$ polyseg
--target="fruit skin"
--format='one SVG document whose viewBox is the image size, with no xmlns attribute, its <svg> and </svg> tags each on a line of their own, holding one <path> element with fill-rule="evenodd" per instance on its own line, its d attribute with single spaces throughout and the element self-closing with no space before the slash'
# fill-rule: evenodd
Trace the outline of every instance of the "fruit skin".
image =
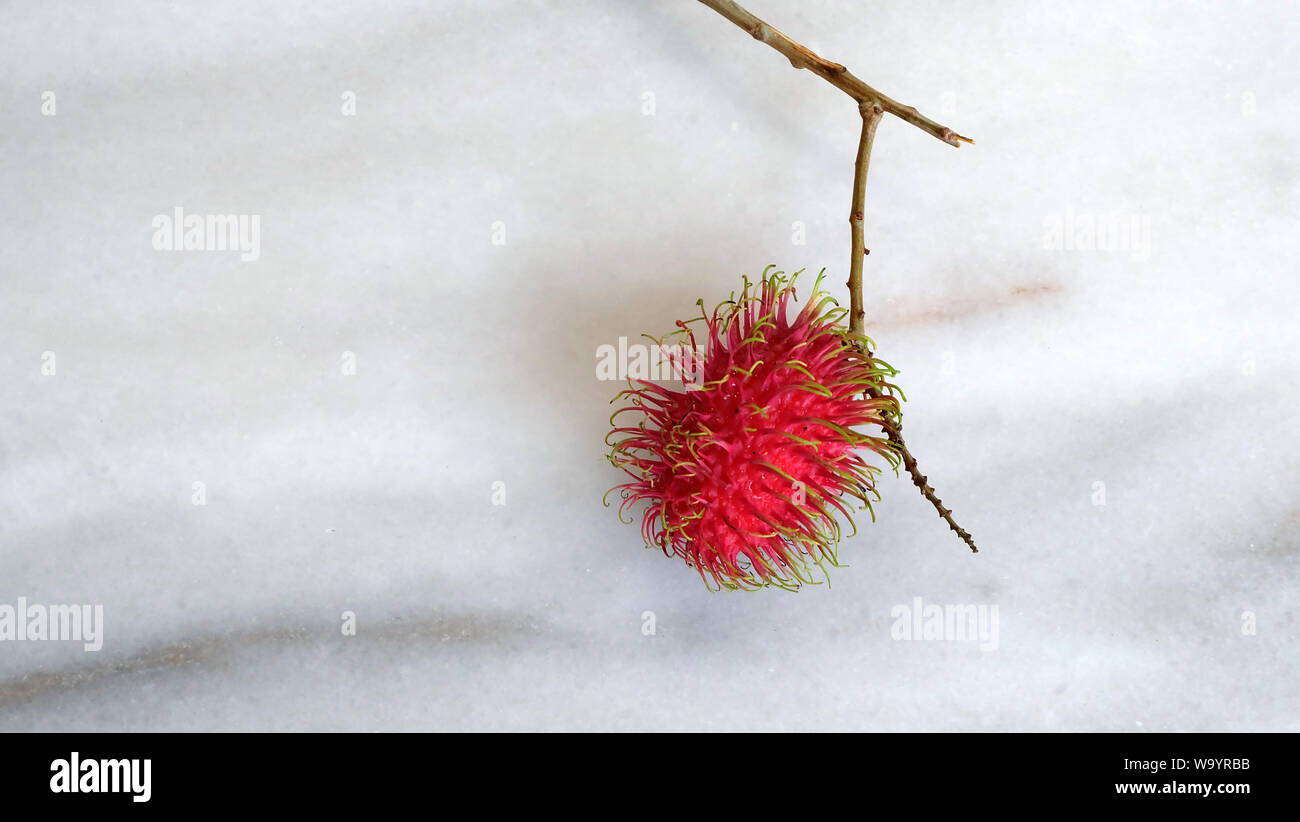
<svg viewBox="0 0 1300 822">
<path fill-rule="evenodd" d="M 819 289 L 823 274 L 817 278 L 812 296 L 792 322 L 787 316 L 799 271 L 788 278 L 770 265 L 756 284 L 745 278 L 742 293 L 712 311 L 688 322 L 679 321 L 674 343 L 689 352 L 699 348 L 692 324 L 703 323 L 702 361 L 692 363 L 686 355 L 669 355 L 682 366 L 677 373 L 696 377 L 677 390 L 637 379 L 614 399 L 628 401 L 611 416 L 609 461 L 633 479 L 610 490 L 621 492 L 620 515 L 644 500 L 642 534 L 647 546 L 684 559 L 710 588 L 755 590 L 770 586 L 796 590 L 804 583 L 816 583 L 814 564 L 828 580 L 826 564 L 838 566 L 836 549 L 842 534 L 836 511 L 850 521 L 855 499 L 870 513 L 878 469 L 858 452 L 875 452 L 898 473 L 899 458 L 881 422 L 899 423 L 901 392 L 887 380 L 898 372 L 873 356 L 871 339 L 849 332 L 843 323 L 848 311 Z M 614 423 L 623 414 L 635 415 L 633 425 Z"/>
</svg>

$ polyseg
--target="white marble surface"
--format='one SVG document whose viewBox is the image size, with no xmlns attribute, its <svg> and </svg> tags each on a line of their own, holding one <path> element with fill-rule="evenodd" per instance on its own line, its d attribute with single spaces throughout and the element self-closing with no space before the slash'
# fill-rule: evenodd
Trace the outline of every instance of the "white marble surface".
<svg viewBox="0 0 1300 822">
<path fill-rule="evenodd" d="M 1291 3 L 761 3 L 751 9 L 873 84 L 978 140 L 957 151 L 892 118 L 877 137 L 868 196 L 869 327 L 906 390 L 909 440 L 930 477 L 984 549 L 970 556 L 903 479 L 886 479 L 877 522 L 845 545 L 832 588 L 711 595 L 685 566 L 648 551 L 600 500 L 618 476 L 601 458 L 613 386 L 593 377 L 597 345 L 663 330 L 770 264 L 845 272 L 846 213 L 858 118 L 849 100 L 695 3 L 96 3 L 9 4 L 0 27 L 0 376 L 0 602 L 103 603 L 104 649 L 57 642 L 0 642 L 0 729 L 1298 729 L 1297 558 L 1297 80 L 1300 25 Z M 242 264 L 234 252 L 155 252 L 150 219 L 179 205 L 192 213 L 260 214 L 260 259 Z M 891 609 L 913 599 L 999 606 L 999 646 L 891 640 Z M 1049 221 L 1110 215 L 1147 227 L 1135 247 L 1111 251 L 1050 248 Z M 356 612 L 358 635 L 341 635 L 341 612 Z M 356 353 L 357 374 L 340 373 L 344 351 Z M 505 482 L 507 505 L 490 504 L 495 481 Z M 654 611 L 657 634 L 642 635 L 642 612 Z M 193 482 L 206 483 L 206 506 L 192 505 Z M 41 115 L 44 91 L 55 92 L 56 115 Z M 345 91 L 356 93 L 356 116 L 341 114 Z M 807 245 L 792 244 L 793 222 L 806 224 Z"/>
</svg>

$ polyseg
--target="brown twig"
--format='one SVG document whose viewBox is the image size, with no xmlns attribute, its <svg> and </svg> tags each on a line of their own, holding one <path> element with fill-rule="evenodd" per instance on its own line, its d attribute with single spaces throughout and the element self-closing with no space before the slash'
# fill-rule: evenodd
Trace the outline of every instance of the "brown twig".
<svg viewBox="0 0 1300 822">
<path fill-rule="evenodd" d="M 865 329 L 865 312 L 863 308 L 862 268 L 866 253 L 864 236 L 865 190 L 875 132 L 883 115 L 882 109 L 874 103 L 860 103 L 859 107 L 863 123 L 856 159 L 850 213 L 852 248 L 848 286 L 850 294 L 850 333 L 863 336 Z M 908 448 L 901 434 L 901 420 L 895 419 L 891 422 L 882 412 L 881 423 L 891 442 L 902 457 L 903 464 L 922 496 L 930 502 L 950 527 L 975 553 L 979 551 L 970 533 L 956 524 L 949 509 L 944 505 L 919 469 L 918 463 Z M 877 400 L 882 397 L 882 392 L 874 386 L 869 386 L 866 393 Z M 873 353 L 864 349 L 864 353 L 869 359 Z"/>
<path fill-rule="evenodd" d="M 865 188 L 874 136 L 883 114 L 883 109 L 875 103 L 859 103 L 862 120 L 862 130 L 856 159 L 850 216 L 851 246 L 850 274 L 847 286 L 850 296 L 850 331 L 857 334 L 864 334 L 865 313 L 863 302 L 862 270 L 864 257 L 868 253 L 865 247 L 864 230 Z"/>
<path fill-rule="evenodd" d="M 970 548 L 972 552 L 978 553 L 978 549 L 970 533 L 956 524 L 949 509 L 945 507 L 933 489 L 928 483 L 928 478 L 920 473 L 917 462 L 906 446 L 901 434 L 901 421 L 893 424 L 881 422 L 888 433 L 890 440 L 900 452 L 906 469 L 920 492 L 937 510 L 941 518 L 945 520 L 949 526 Z M 874 397 L 880 397 L 880 390 L 873 388 L 867 392 Z"/>
<path fill-rule="evenodd" d="M 796 69 L 808 68 L 860 103 L 872 104 L 904 120 L 948 144 L 956 146 L 973 141 L 921 114 L 916 108 L 902 104 L 879 92 L 849 72 L 844 66 L 825 59 L 790 38 L 751 13 L 732 0 L 699 0 L 705 5 L 717 12 L 757 39 L 784 55 Z"/>
<path fill-rule="evenodd" d="M 795 68 L 808 68 L 857 100 L 863 123 L 856 159 L 850 214 L 852 244 L 848 288 L 850 295 L 850 333 L 864 335 L 865 322 L 862 275 L 863 260 L 867 252 L 864 237 L 865 187 L 875 133 L 884 113 L 891 113 L 953 146 L 974 142 L 923 116 L 913 107 L 905 106 L 878 92 L 848 72 L 844 66 L 824 59 L 753 15 L 731 0 L 699 0 L 786 57 Z M 970 533 L 956 524 L 950 511 L 937 496 L 902 437 L 900 419 L 889 420 L 882 412 L 880 422 L 902 459 L 903 464 L 922 496 L 930 502 L 949 526 L 975 553 L 979 551 Z M 878 400 L 884 394 L 872 385 L 865 393 Z M 873 353 L 864 349 L 864 353 L 869 359 Z"/>
</svg>

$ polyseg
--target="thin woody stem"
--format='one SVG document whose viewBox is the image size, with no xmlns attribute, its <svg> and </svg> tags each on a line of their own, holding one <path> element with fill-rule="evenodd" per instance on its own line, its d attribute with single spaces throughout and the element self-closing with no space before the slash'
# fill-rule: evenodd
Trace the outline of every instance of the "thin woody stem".
<svg viewBox="0 0 1300 822">
<path fill-rule="evenodd" d="M 863 285 L 862 280 L 863 258 L 868 252 L 865 247 L 864 232 L 865 189 L 870 160 L 870 154 L 876 130 L 883 116 L 883 109 L 878 105 L 871 103 L 861 103 L 859 107 L 862 115 L 862 130 L 856 159 L 850 216 L 850 223 L 852 243 L 849 278 L 847 285 L 850 296 L 850 331 L 857 334 L 864 334 L 865 311 L 863 304 Z"/>
<path fill-rule="evenodd" d="M 879 92 L 852 74 L 843 65 L 824 59 L 754 15 L 732 0 L 699 0 L 757 39 L 784 55 L 796 69 L 809 69 L 860 103 L 872 104 L 953 146 L 974 142 L 923 115 L 914 107 L 903 104 Z"/>
<path fill-rule="evenodd" d="M 873 103 L 861 103 L 859 107 L 863 122 L 856 160 L 850 214 L 852 249 L 849 280 L 847 284 L 850 294 L 850 333 L 863 336 L 865 327 L 862 273 L 864 257 L 867 253 L 864 237 L 865 193 L 871 151 L 876 130 L 883 115 L 881 107 Z M 970 533 L 956 524 L 949 509 L 944 505 L 919 469 L 918 463 L 908 448 L 901 434 L 901 420 L 895 418 L 891 420 L 882 412 L 880 423 L 887 433 L 889 440 L 901 456 L 903 464 L 922 496 L 930 502 L 949 526 L 975 553 L 979 551 Z M 884 394 L 875 386 L 868 386 L 866 394 L 879 400 Z M 865 355 L 870 358 L 873 353 L 864 348 Z"/>
<path fill-rule="evenodd" d="M 921 474 L 916 460 L 908 449 L 901 435 L 901 422 L 896 421 L 892 424 L 882 421 L 891 441 L 901 454 L 905 467 L 919 491 L 935 508 L 941 517 L 949 526 L 970 548 L 972 552 L 978 553 L 978 549 L 970 533 L 956 524 L 952 516 L 951 510 L 945 507 L 934 490 L 928 483 L 927 477 Z M 880 391 L 872 387 L 867 393 L 874 397 L 880 397 Z"/>
</svg>

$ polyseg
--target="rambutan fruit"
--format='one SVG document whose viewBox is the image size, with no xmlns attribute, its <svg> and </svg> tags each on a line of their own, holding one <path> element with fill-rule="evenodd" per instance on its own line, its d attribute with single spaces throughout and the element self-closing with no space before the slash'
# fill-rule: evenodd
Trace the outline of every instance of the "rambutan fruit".
<svg viewBox="0 0 1300 822">
<path fill-rule="evenodd" d="M 619 516 L 645 501 L 641 530 L 647 546 L 684 559 L 711 588 L 756 590 L 770 585 L 795 590 L 803 583 L 820 583 L 812 565 L 828 580 L 826 565 L 838 566 L 836 551 L 842 534 L 838 513 L 853 526 L 852 509 L 871 511 L 879 469 L 865 458 L 874 453 L 897 472 L 900 459 L 883 426 L 899 423 L 901 392 L 888 381 L 898 372 L 873 356 L 874 343 L 845 326 L 846 312 L 815 283 L 812 296 L 792 321 L 787 316 L 799 272 L 788 278 L 770 265 L 757 284 L 745 279 L 743 291 L 713 310 L 687 322 L 678 320 L 674 346 L 656 340 L 676 363 L 683 378 L 682 391 L 643 380 L 629 380 L 629 387 L 614 399 L 629 402 L 612 415 L 609 460 L 633 479 L 610 490 L 622 493 Z M 691 325 L 703 323 L 701 345 Z M 630 421 L 614 422 L 623 414 L 635 415 Z"/>
</svg>

